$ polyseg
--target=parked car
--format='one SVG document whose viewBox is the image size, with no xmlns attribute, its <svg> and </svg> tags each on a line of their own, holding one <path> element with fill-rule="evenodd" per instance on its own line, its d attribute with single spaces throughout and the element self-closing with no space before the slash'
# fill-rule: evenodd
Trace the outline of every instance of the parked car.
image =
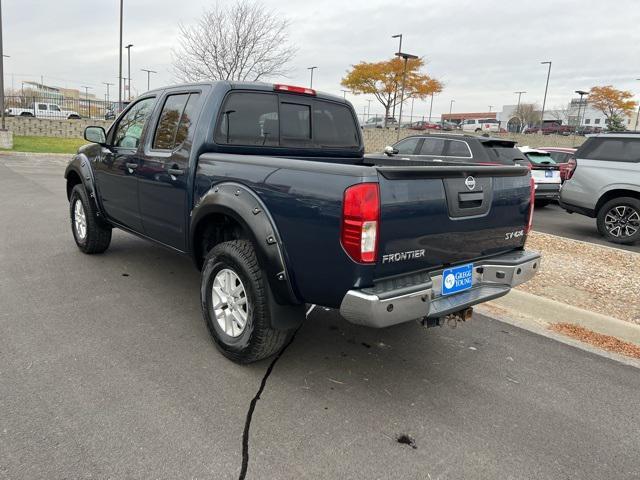
<svg viewBox="0 0 640 480">
<path fill-rule="evenodd" d="M 372 117 L 366 120 L 364 124 L 362 124 L 362 128 L 382 128 L 387 127 L 387 128 L 391 127 L 396 128 L 398 124 L 397 120 L 393 117 L 387 117 L 386 123 L 384 117 L 380 117 L 376 116 L 377 117 Z"/>
<path fill-rule="evenodd" d="M 516 142 L 505 139 L 471 135 L 449 134 L 441 134 L 415 135 L 404 138 L 392 146 L 386 146 L 383 152 L 365 155 L 369 157 L 378 157 L 382 155 L 405 161 L 421 161 L 455 163 L 472 163 L 486 165 L 511 165 L 526 162 L 526 156 L 519 150 L 515 148 Z"/>
<path fill-rule="evenodd" d="M 11 107 L 5 110 L 5 113 L 10 116 L 34 117 L 43 118 L 74 119 L 80 119 L 81 117 L 76 111 L 64 110 L 59 107 L 59 105 L 52 103 L 37 102 L 30 104 L 28 108 Z"/>
<path fill-rule="evenodd" d="M 422 121 L 417 121 L 409 124 L 408 123 L 407 128 L 414 130 L 441 130 L 441 128 L 440 124 L 427 121 L 424 121 L 420 120 Z"/>
<path fill-rule="evenodd" d="M 599 233 L 612 243 L 629 244 L 640 241 L 640 135 L 631 133 L 608 133 L 589 136 L 575 154 L 575 163 L 570 171 L 561 191 L 560 205 L 570 213 L 578 213 L 597 219 L 596 223 Z"/>
<path fill-rule="evenodd" d="M 444 120 L 441 120 L 439 123 L 441 127 L 441 130 L 446 131 L 451 131 L 459 129 L 460 127 L 457 123 Z"/>
<path fill-rule="evenodd" d="M 500 132 L 500 125 L 498 120 L 494 119 L 468 119 L 463 121 L 461 127 L 464 132 Z"/>
<path fill-rule="evenodd" d="M 543 207 L 550 203 L 559 199 L 559 195 L 561 184 L 560 167 L 557 165 L 548 152 L 524 146 L 518 148 L 526 157 L 526 161 L 531 169 L 532 177 L 535 183 L 535 203 L 537 207 Z M 521 161 L 516 163 L 523 164 Z"/>
<path fill-rule="evenodd" d="M 379 328 L 418 319 L 428 326 L 438 325 L 446 315 L 452 320 L 470 317 L 470 306 L 507 294 L 511 288 L 533 277 L 540 264 L 540 254 L 524 250 L 533 212 L 532 186 L 528 168 L 514 165 L 435 165 L 425 162 L 398 167 L 398 161 L 388 157 L 366 158 L 354 108 L 341 97 L 323 94 L 303 87 L 222 81 L 167 87 L 142 94 L 119 116 L 106 133 L 102 127 L 87 127 L 84 137 L 94 143 L 81 147 L 65 170 L 71 229 L 79 250 L 87 254 L 102 253 L 110 246 L 113 228 L 119 228 L 190 256 L 201 271 L 201 312 L 216 345 L 225 356 L 241 364 L 255 361 L 280 351 L 304 319 L 308 303 L 340 309 L 342 316 L 352 323 Z"/>
<path fill-rule="evenodd" d="M 560 169 L 560 174 L 561 180 L 563 183 L 566 179 L 568 171 L 572 168 L 571 162 L 575 160 L 574 156 L 577 149 L 576 148 L 554 147 L 541 147 L 540 150 L 544 151 L 549 153 L 554 162 L 558 165 Z"/>
</svg>

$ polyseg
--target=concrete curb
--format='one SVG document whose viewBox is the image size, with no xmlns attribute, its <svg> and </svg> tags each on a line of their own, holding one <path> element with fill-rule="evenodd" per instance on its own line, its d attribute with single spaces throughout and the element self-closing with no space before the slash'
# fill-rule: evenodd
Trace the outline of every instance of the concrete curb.
<svg viewBox="0 0 640 480">
<path fill-rule="evenodd" d="M 593 247 L 598 247 L 607 249 L 612 250 L 618 252 L 622 252 L 629 253 L 633 255 L 640 255 L 640 253 L 614 246 L 609 245 L 605 245 L 582 240 L 575 239 L 570 237 L 542 232 L 534 229 L 533 227 L 533 231 L 537 234 L 554 237 L 562 239 L 587 245 Z"/>
<path fill-rule="evenodd" d="M 76 154 L 68 153 L 57 153 L 23 152 L 17 152 L 6 150 L 0 150 L 0 156 L 17 156 L 34 157 L 32 156 L 39 157 L 52 157 L 50 156 L 59 157 L 71 157 Z"/>
<path fill-rule="evenodd" d="M 578 325 L 589 329 L 595 332 L 615 337 L 619 339 L 640 345 L 640 325 L 620 320 L 616 318 L 585 310 L 576 307 L 518 290 L 513 288 L 508 295 L 492 301 L 487 304 L 533 319 L 537 324 L 566 323 Z"/>
</svg>

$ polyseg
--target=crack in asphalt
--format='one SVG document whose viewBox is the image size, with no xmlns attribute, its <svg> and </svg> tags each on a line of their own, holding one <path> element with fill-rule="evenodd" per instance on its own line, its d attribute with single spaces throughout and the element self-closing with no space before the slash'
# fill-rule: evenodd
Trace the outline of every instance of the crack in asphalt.
<svg viewBox="0 0 640 480">
<path fill-rule="evenodd" d="M 253 414 L 258 401 L 265 388 L 267 381 L 273 370 L 276 364 L 294 340 L 298 332 L 302 325 L 300 325 L 294 332 L 289 340 L 282 348 L 274 358 L 265 372 L 257 392 L 251 401 L 246 417 L 242 440 L 242 459 L 241 470 L 239 476 L 239 480 L 244 480 L 246 477 L 249 459 L 249 435 Z M 305 316 L 307 319 L 309 315 L 313 310 L 316 305 L 312 305 L 306 312 Z"/>
</svg>

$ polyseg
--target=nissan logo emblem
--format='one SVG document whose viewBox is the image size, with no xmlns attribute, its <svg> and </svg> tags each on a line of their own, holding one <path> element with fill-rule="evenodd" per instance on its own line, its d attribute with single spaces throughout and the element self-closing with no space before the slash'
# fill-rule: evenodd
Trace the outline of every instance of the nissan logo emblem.
<svg viewBox="0 0 640 480">
<path fill-rule="evenodd" d="M 473 191 L 476 185 L 476 182 L 474 178 L 475 177 L 469 176 L 465 179 L 465 184 L 468 189 Z"/>
</svg>

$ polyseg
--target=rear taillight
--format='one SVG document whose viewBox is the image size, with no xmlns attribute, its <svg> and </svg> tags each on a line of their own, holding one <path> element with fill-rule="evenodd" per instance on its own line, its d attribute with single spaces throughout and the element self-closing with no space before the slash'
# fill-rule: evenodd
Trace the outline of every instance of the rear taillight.
<svg viewBox="0 0 640 480">
<path fill-rule="evenodd" d="M 353 260 L 360 263 L 372 263 L 376 261 L 377 251 L 380 207 L 379 188 L 378 183 L 362 183 L 347 188 L 344 193 L 342 221 L 341 242 L 344 249 Z"/>
<path fill-rule="evenodd" d="M 534 209 L 535 199 L 535 188 L 536 188 L 534 180 L 532 176 L 530 179 L 530 202 L 528 215 L 527 224 L 525 227 L 525 235 L 531 231 L 532 226 Z"/>
<path fill-rule="evenodd" d="M 565 181 L 571 178 L 572 178 L 574 172 L 577 166 L 577 162 L 575 158 L 571 157 L 568 161 L 568 167 L 566 171 Z"/>
</svg>

